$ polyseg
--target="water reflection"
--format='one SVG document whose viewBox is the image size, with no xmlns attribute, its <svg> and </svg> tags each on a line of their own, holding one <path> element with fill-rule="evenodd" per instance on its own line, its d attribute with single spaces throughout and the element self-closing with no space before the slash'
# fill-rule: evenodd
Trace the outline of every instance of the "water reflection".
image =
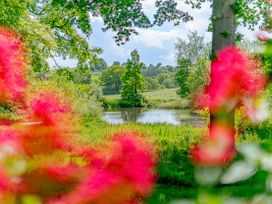
<svg viewBox="0 0 272 204">
<path fill-rule="evenodd" d="M 142 110 L 141 108 L 130 108 L 128 109 L 123 109 L 119 112 L 121 112 L 121 118 L 124 120 L 122 121 L 131 122 L 137 122 L 137 119 L 141 116 Z"/>
<path fill-rule="evenodd" d="M 122 109 L 117 111 L 109 112 L 105 112 L 103 118 L 103 119 L 112 124 L 121 124 L 125 122 L 129 122 L 150 123 L 165 123 L 169 124 L 176 125 L 186 124 L 194 126 L 204 126 L 205 124 L 204 119 L 200 116 L 191 112 L 190 110 L 180 110 L 158 109 L 152 109 L 144 110 L 140 108 L 129 108 L 125 109 Z"/>
</svg>

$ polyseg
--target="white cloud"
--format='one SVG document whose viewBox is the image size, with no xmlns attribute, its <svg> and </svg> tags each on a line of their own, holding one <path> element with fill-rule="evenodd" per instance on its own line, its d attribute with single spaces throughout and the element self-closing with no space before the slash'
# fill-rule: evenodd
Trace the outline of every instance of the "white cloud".
<svg viewBox="0 0 272 204">
<path fill-rule="evenodd" d="M 241 27 L 238 28 L 238 32 L 239 32 L 244 35 L 247 39 L 251 40 L 255 40 L 257 39 L 256 36 L 256 31 L 252 31 L 246 28 L 241 26 Z"/>
<path fill-rule="evenodd" d="M 143 7 L 143 11 L 148 14 L 153 14 L 156 10 L 155 5 L 155 1 L 157 0 L 143 0 L 142 3 Z"/>
<path fill-rule="evenodd" d="M 60 57 L 56 57 L 53 59 L 51 58 L 47 59 L 47 61 L 49 64 L 50 68 L 61 66 L 62 67 L 66 67 L 75 68 L 77 65 L 77 60 L 73 59 L 64 59 Z"/>
<path fill-rule="evenodd" d="M 161 61 L 164 64 L 172 64 L 176 63 L 175 56 L 175 48 L 174 44 L 177 38 L 181 38 L 187 40 L 188 31 L 196 31 L 205 36 L 205 41 L 211 41 L 211 33 L 207 32 L 208 26 L 210 22 L 209 18 L 210 18 L 212 11 L 210 7 L 210 3 L 204 3 L 201 9 L 192 9 L 189 5 L 185 5 L 183 0 L 177 0 L 179 9 L 188 13 L 194 17 L 194 20 L 186 23 L 182 22 L 179 26 L 175 27 L 171 23 L 167 23 L 159 28 L 159 27 L 148 29 L 137 29 L 139 35 L 130 37 L 132 39 L 123 46 L 117 46 L 113 40 L 114 33 L 110 31 L 104 32 L 106 33 L 100 31 L 103 26 L 103 18 L 96 18 L 92 19 L 94 32 L 90 40 L 92 46 L 102 47 L 104 51 L 102 55 L 108 62 L 119 61 L 125 61 L 129 57 L 130 53 L 133 49 L 138 49 L 141 53 L 142 58 L 146 64 L 156 64 Z M 155 0 L 142 0 L 144 12 L 151 18 L 156 10 L 155 6 Z M 256 38 L 255 33 L 243 28 L 239 28 L 238 31 L 242 32 L 248 38 L 252 39 Z"/>
<path fill-rule="evenodd" d="M 205 18 L 199 18 L 185 24 L 184 25 L 184 26 L 187 31 L 192 30 L 196 30 L 202 33 L 207 32 L 208 28 L 210 22 L 209 19 Z"/>
<path fill-rule="evenodd" d="M 165 56 L 165 62 L 170 65 L 176 65 L 176 57 L 175 52 L 169 52 L 171 53 L 167 53 L 169 54 Z"/>
<path fill-rule="evenodd" d="M 103 23 L 103 18 L 100 16 L 92 16 L 90 12 L 89 17 L 90 18 L 92 23 L 96 22 Z"/>
<path fill-rule="evenodd" d="M 178 1 L 178 8 L 185 12 L 187 12 L 194 17 L 194 20 L 186 23 L 181 22 L 181 25 L 178 27 L 172 27 L 172 29 L 168 31 L 167 30 L 163 31 L 158 31 L 153 29 L 145 30 L 139 30 L 139 36 L 134 37 L 133 40 L 141 43 L 149 47 L 159 48 L 162 49 L 166 48 L 169 44 L 169 41 L 173 46 L 173 42 L 178 38 L 182 38 L 186 40 L 188 31 L 193 31 L 197 30 L 197 31 L 205 36 L 205 41 L 211 41 L 211 34 L 207 32 L 208 26 L 210 22 L 209 18 L 210 18 L 212 11 L 210 7 L 210 3 L 206 3 L 202 4 L 202 9 L 192 9 L 191 6 L 186 4 L 182 1 Z M 155 13 L 155 0 L 142 0 L 144 11 L 148 14 Z"/>
<path fill-rule="evenodd" d="M 128 51 L 124 46 L 120 46 L 116 45 L 116 44 L 113 40 L 112 45 L 112 47 L 114 51 L 113 55 L 120 58 L 124 58 L 127 57 L 129 52 Z"/>
<path fill-rule="evenodd" d="M 163 49 L 167 47 L 167 42 L 170 41 L 175 41 L 175 39 L 181 35 L 179 31 L 175 29 L 171 29 L 170 31 L 161 31 L 149 29 L 147 30 L 138 30 L 139 34 L 138 36 L 133 37 L 132 41 L 134 41 L 137 43 L 141 43 L 149 47 L 151 47 Z"/>
</svg>

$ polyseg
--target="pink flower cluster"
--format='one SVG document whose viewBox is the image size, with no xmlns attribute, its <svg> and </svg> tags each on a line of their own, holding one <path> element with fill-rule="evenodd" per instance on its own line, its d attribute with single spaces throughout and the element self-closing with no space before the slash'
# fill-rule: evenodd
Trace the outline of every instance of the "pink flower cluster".
<svg viewBox="0 0 272 204">
<path fill-rule="evenodd" d="M 210 84 L 205 88 L 204 93 L 197 97 L 197 104 L 201 107 L 208 107 L 211 114 L 217 117 L 216 121 L 211 121 L 208 134 L 204 137 L 204 141 L 200 144 L 194 147 L 191 151 L 192 160 L 193 160 L 195 164 L 202 166 L 220 166 L 232 160 L 235 154 L 235 130 L 224 118 L 228 116 L 237 106 L 243 105 L 246 109 L 250 119 L 258 120 L 263 118 L 263 110 L 258 111 L 254 105 L 254 101 L 264 89 L 266 85 L 266 77 L 262 72 L 259 64 L 257 60 L 241 51 L 241 50 L 235 47 L 227 47 L 219 52 L 217 59 L 211 63 Z M 224 121 L 219 121 L 221 117 Z"/>
<path fill-rule="evenodd" d="M 193 162 L 198 165 L 201 166 L 219 166 L 229 162 L 234 158 L 235 154 L 235 130 L 230 127 L 226 125 L 220 124 L 215 124 L 210 126 L 210 130 L 209 132 L 204 139 L 205 139 L 205 141 L 199 145 L 198 145 L 191 150 L 191 154 Z"/>
<path fill-rule="evenodd" d="M 40 91 L 29 98 L 24 94 L 27 83 L 25 78 L 26 54 L 22 46 L 22 41 L 20 37 L 7 29 L 1 27 L 0 34 L 0 101 L 12 104 L 19 102 L 24 102 L 19 111 L 23 120 L 14 122 L 7 119 L 0 119 L 0 203 L 9 203 L 15 200 L 20 200 L 26 195 L 36 195 L 42 203 L 57 204 L 81 204 L 85 203 L 112 204 L 140 203 L 142 198 L 150 193 L 154 185 L 156 178 L 154 170 L 156 158 L 156 154 L 142 136 L 135 133 L 126 132 L 117 134 L 111 137 L 107 146 L 94 148 L 84 145 L 79 146 L 74 137 L 77 132 L 78 123 L 69 104 L 53 91 Z M 55 156 L 59 154 L 64 155 L 61 159 Z M 59 162 L 55 162 L 56 157 Z"/>
<path fill-rule="evenodd" d="M 198 104 L 202 107 L 209 107 L 210 112 L 215 112 L 223 108 L 230 112 L 236 107 L 244 103 L 247 98 L 256 98 L 264 89 L 266 85 L 266 77 L 262 72 L 259 65 L 258 61 L 253 58 L 253 57 L 246 54 L 238 48 L 234 47 L 228 47 L 219 52 L 217 59 L 212 62 L 211 67 L 211 72 L 210 74 L 211 80 L 210 84 L 206 87 L 204 96 L 202 95 L 198 97 Z"/>
<path fill-rule="evenodd" d="M 20 188 L 17 194 L 33 194 L 37 195 L 42 199 L 43 203 L 56 204 L 75 204 L 88 203 L 115 204 L 140 203 L 142 198 L 146 196 L 152 191 L 156 178 L 154 170 L 155 160 L 155 155 L 147 144 L 135 133 L 120 133 L 113 136 L 107 150 L 103 149 L 96 149 L 88 148 L 74 155 L 84 161 L 84 165 L 76 162 L 70 162 L 65 165 L 54 164 L 42 166 L 25 174 L 21 175 Z M 3 190 L 7 190 L 5 187 Z"/>
<path fill-rule="evenodd" d="M 25 79 L 26 71 L 25 67 L 27 63 L 27 60 L 25 50 L 23 47 L 23 41 L 21 37 L 15 33 L 6 28 L 0 27 L 0 102 L 6 101 L 15 102 L 22 102 L 24 90 L 25 90 L 27 83 Z"/>
<path fill-rule="evenodd" d="M 74 174 L 75 167 L 70 167 L 71 175 L 79 175 L 85 177 L 81 183 L 75 187 L 71 193 L 59 196 L 49 200 L 49 203 L 55 204 L 60 203 L 66 204 L 83 203 L 119 204 L 126 203 L 138 203 L 137 200 L 144 196 L 148 195 L 151 191 L 156 178 L 153 169 L 155 162 L 155 155 L 145 143 L 140 139 L 135 137 L 135 134 L 131 133 L 120 133 L 112 137 L 112 143 L 106 155 L 93 151 L 88 150 L 82 153 L 90 160 L 89 166 L 84 173 L 80 168 L 81 173 L 77 174 Z M 55 169 L 50 171 L 50 173 L 56 174 L 55 178 L 59 179 L 59 171 Z"/>
</svg>

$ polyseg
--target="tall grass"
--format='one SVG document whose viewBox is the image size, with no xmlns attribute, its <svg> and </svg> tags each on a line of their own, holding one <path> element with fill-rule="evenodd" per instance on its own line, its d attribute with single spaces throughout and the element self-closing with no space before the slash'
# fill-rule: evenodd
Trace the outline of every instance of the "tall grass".
<svg viewBox="0 0 272 204">
<path fill-rule="evenodd" d="M 154 144 L 154 149 L 156 149 L 159 156 L 157 168 L 158 178 L 156 187 L 153 193 L 146 202 L 150 204 L 166 204 L 176 199 L 185 198 L 195 198 L 199 190 L 194 179 L 194 168 L 190 161 L 188 154 L 190 147 L 201 139 L 201 133 L 204 129 L 188 126 L 174 126 L 166 124 L 150 124 L 128 123 L 120 125 L 111 125 L 101 120 L 92 118 L 86 118 L 82 123 L 83 131 L 82 140 L 90 145 L 103 145 L 108 137 L 113 134 L 122 131 L 136 131 L 143 134 L 148 140 Z M 265 187 L 262 182 L 265 177 L 264 173 L 260 172 L 250 179 L 233 185 L 218 185 L 214 193 L 223 194 L 228 194 L 234 196 L 242 197 L 246 199 L 257 193 L 261 193 Z M 251 135 L 247 133 L 247 135 L 242 135 L 237 138 L 237 142 L 244 140 L 252 142 L 260 140 L 257 136 Z"/>
<path fill-rule="evenodd" d="M 193 187 L 195 186 L 193 168 L 187 155 L 187 151 L 191 146 L 199 141 L 200 133 L 202 129 L 200 128 L 193 128 L 189 126 L 174 126 L 166 124 L 148 124 L 130 123 L 119 125 L 112 125 L 100 120 L 93 120 L 93 118 L 86 118 L 83 122 L 83 130 L 82 140 L 90 145 L 101 146 L 106 140 L 106 138 L 115 133 L 122 131 L 135 131 L 141 134 L 154 145 L 153 147 L 157 151 L 159 156 L 157 168 L 158 176 L 157 186 L 154 194 L 149 199 L 148 203 L 167 203 L 171 199 L 180 198 L 181 194 L 178 190 L 178 186 L 182 186 L 183 188 L 188 187 L 192 189 L 191 191 L 182 192 L 182 195 L 186 195 L 188 198 L 196 194 L 196 193 Z M 172 194 L 167 195 L 169 191 L 170 186 L 172 190 L 176 188 L 176 194 L 174 190 Z"/>
</svg>

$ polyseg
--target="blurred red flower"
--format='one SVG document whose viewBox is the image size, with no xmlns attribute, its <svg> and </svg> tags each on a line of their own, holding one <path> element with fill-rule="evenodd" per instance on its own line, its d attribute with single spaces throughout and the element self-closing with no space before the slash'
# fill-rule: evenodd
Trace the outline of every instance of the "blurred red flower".
<svg viewBox="0 0 272 204">
<path fill-rule="evenodd" d="M 25 79 L 26 71 L 26 66 L 27 62 L 26 57 L 26 52 L 23 46 L 23 41 L 21 37 L 7 28 L 0 27 L 0 102 L 22 102 L 24 96 L 23 94 L 26 87 L 27 83 Z"/>
<path fill-rule="evenodd" d="M 218 52 L 218 58 L 212 62 L 211 69 L 211 75 L 210 73 L 211 80 L 210 84 L 206 87 L 204 95 L 198 95 L 196 103 L 203 107 L 209 107 L 210 111 L 214 112 L 220 109 L 224 108 L 228 111 L 233 110 L 238 104 L 242 102 L 242 98 L 247 97 L 255 98 L 265 87 L 266 83 L 266 79 L 263 73 L 261 72 L 259 64 L 253 57 L 246 54 L 239 49 L 234 47 L 228 47 Z"/>
<path fill-rule="evenodd" d="M 190 153 L 192 157 L 193 162 L 197 165 L 200 166 L 220 166 L 225 164 L 231 161 L 235 155 L 235 132 L 236 131 L 224 124 L 214 124 L 212 125 L 211 125 L 209 134 L 205 137 L 203 142 L 200 144 L 192 148 Z"/>
<path fill-rule="evenodd" d="M 66 118 L 64 117 L 68 115 L 71 113 L 71 109 L 69 105 L 62 100 L 57 94 L 57 93 L 49 91 L 42 91 L 35 94 L 35 95 L 30 101 L 28 105 L 28 109 L 30 117 L 31 118 L 35 120 L 40 121 L 45 125 L 56 125 L 60 123 L 60 122 Z"/>
<path fill-rule="evenodd" d="M 7 29 L 0 27 L 0 103 L 4 102 L 13 104 L 19 102 L 24 104 L 18 108 L 19 120 L 13 121 L 6 119 L 1 119 L 0 124 L 0 203 L 6 203 L 5 199 L 13 201 L 15 197 L 20 197 L 26 195 L 34 195 L 44 203 L 80 204 L 85 203 L 107 204 L 138 203 L 138 198 L 147 196 L 153 188 L 156 178 L 154 170 L 156 158 L 155 153 L 150 145 L 138 135 L 134 133 L 118 133 L 112 139 L 108 149 L 88 148 L 83 145 L 78 147 L 72 137 L 78 133 L 75 131 L 78 124 L 71 108 L 57 93 L 50 91 L 41 91 L 30 96 L 25 95 L 25 89 L 27 84 L 25 76 L 26 56 L 21 37 Z M 54 162 L 55 154 L 66 155 L 60 163 Z M 75 162 L 70 158 L 76 157 Z M 24 118 L 28 122 L 23 122 Z M 38 162 L 39 158 L 43 162 Z"/>
<path fill-rule="evenodd" d="M 88 172 L 86 178 L 82 180 L 76 188 L 70 194 L 61 196 L 50 200 L 49 203 L 68 204 L 90 203 L 105 204 L 120 204 L 137 203 L 135 199 L 139 196 L 142 197 L 148 195 L 153 188 L 156 178 L 154 170 L 155 162 L 155 154 L 151 147 L 141 140 L 138 136 L 133 133 L 119 133 L 113 137 L 113 143 L 110 147 L 108 154 L 97 154 L 91 151 L 90 165 L 88 167 Z"/>
<path fill-rule="evenodd" d="M 26 99 L 26 106 L 28 108 L 24 111 L 27 118 L 30 122 L 17 125 L 22 133 L 22 137 L 20 139 L 26 153 L 29 154 L 34 154 L 49 153 L 55 150 L 60 149 L 65 149 L 68 145 L 70 139 L 73 134 L 72 132 L 74 128 L 76 128 L 76 121 L 73 117 L 70 106 L 54 92 L 45 91 L 41 91 L 33 96 L 28 102 Z"/>
</svg>

